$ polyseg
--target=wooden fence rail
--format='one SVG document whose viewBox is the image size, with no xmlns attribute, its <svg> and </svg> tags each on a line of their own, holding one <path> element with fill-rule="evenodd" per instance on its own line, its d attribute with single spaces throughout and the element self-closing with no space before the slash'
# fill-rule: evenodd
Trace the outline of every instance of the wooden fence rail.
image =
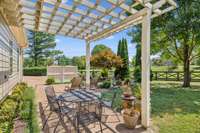
<svg viewBox="0 0 200 133">
<path fill-rule="evenodd" d="M 151 79 L 155 80 L 159 80 L 172 81 L 182 81 L 184 77 L 184 72 L 182 71 L 154 71 L 152 72 L 153 78 Z M 200 71 L 191 71 L 191 81 L 196 82 L 200 81 Z"/>
<path fill-rule="evenodd" d="M 182 71 L 152 71 L 152 80 L 163 81 L 161 80 L 170 81 L 182 81 L 184 77 L 184 72 Z M 200 71 L 191 71 L 191 81 L 194 82 L 199 82 L 200 80 Z M 100 75 L 101 71 L 102 70 L 92 69 L 90 70 L 92 77 L 93 77 L 97 75 Z M 110 70 L 108 75 L 110 76 L 108 77 L 113 77 L 114 75 L 114 71 L 112 70 Z M 85 75 L 85 70 L 79 70 L 80 73 L 84 75 Z M 131 78 L 135 78 L 133 76 L 133 71 L 130 71 Z"/>
</svg>

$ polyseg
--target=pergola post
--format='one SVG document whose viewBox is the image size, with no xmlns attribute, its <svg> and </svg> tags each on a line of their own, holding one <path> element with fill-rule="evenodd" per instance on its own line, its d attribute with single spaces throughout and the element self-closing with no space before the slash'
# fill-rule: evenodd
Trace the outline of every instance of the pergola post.
<svg viewBox="0 0 200 133">
<path fill-rule="evenodd" d="M 141 49 L 142 53 L 142 80 L 141 84 L 142 88 L 141 92 L 142 96 L 142 104 L 141 102 L 142 110 L 142 125 L 146 128 L 148 128 L 150 125 L 150 37 L 151 19 L 151 12 L 152 12 L 151 8 L 147 8 L 147 13 L 143 16 L 142 27 L 142 51 Z"/>
<path fill-rule="evenodd" d="M 86 41 L 86 88 L 90 88 L 90 45 L 89 41 Z"/>
</svg>

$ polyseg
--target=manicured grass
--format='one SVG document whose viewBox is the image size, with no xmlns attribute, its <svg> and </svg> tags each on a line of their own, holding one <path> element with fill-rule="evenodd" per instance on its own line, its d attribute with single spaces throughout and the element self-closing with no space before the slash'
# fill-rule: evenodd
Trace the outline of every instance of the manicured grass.
<svg viewBox="0 0 200 133">
<path fill-rule="evenodd" d="M 153 82 L 151 86 L 151 110 L 152 108 L 151 116 L 153 120 L 153 126 L 160 131 L 158 132 L 160 133 L 200 133 L 200 84 L 195 83 L 191 88 L 183 88 L 181 87 L 182 83 L 178 82 Z M 120 108 L 122 103 L 120 95 L 123 93 L 119 89 L 117 98 L 115 102 L 114 101 L 115 107 Z M 105 92 L 102 96 L 107 99 L 111 99 L 113 93 L 109 93 Z"/>
<path fill-rule="evenodd" d="M 194 86 L 190 88 L 185 88 L 179 87 L 182 85 L 180 84 L 175 84 L 163 83 L 161 84 L 157 83 L 153 83 L 152 88 L 151 102 L 152 110 L 153 125 L 158 128 L 160 133 L 200 133 L 200 85 L 198 86 Z"/>
</svg>

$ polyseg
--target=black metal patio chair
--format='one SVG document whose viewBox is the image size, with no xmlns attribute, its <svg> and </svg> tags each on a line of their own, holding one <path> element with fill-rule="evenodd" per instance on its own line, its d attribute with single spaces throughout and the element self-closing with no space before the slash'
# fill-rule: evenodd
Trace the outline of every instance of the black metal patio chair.
<svg viewBox="0 0 200 133">
<path fill-rule="evenodd" d="M 43 127 L 44 129 L 45 125 L 53 112 L 57 114 L 59 120 L 54 130 L 55 133 L 56 131 L 56 129 L 60 122 L 62 126 L 66 132 L 71 132 L 71 130 L 69 130 L 69 128 L 64 121 L 64 117 L 68 117 L 66 118 L 68 119 L 72 122 L 73 126 L 75 122 L 75 110 L 69 106 L 71 105 L 69 104 L 67 104 L 57 98 L 53 87 L 51 86 L 47 86 L 45 89 L 45 93 L 47 97 L 49 108 L 50 106 L 50 112 L 45 122 L 44 123 Z"/>
<path fill-rule="evenodd" d="M 80 107 L 78 111 L 77 112 L 77 118 L 78 118 L 77 120 L 79 127 L 77 127 L 78 129 L 77 128 L 78 133 L 79 133 L 79 129 L 81 125 L 86 131 L 87 132 L 91 133 L 89 132 L 92 132 L 86 127 L 91 124 L 96 124 L 94 123 L 98 122 L 100 127 L 100 131 L 101 133 L 103 132 L 102 125 L 102 120 L 101 122 L 102 114 L 102 104 L 100 103 L 84 103 L 84 106 L 81 106 Z M 90 105 L 96 105 L 95 108 L 95 109 L 96 110 L 92 111 L 88 108 L 90 108 Z M 85 106 L 87 104 L 89 104 L 89 106 Z"/>
<path fill-rule="evenodd" d="M 117 89 L 119 88 L 112 88 L 112 89 L 107 91 L 108 94 L 109 92 L 112 96 L 111 100 L 109 99 L 103 98 L 105 97 L 101 97 L 102 104 L 104 108 L 104 112 L 106 107 L 107 108 L 113 111 L 114 115 L 115 117 L 116 115 L 117 121 L 115 122 L 120 122 L 120 121 L 117 110 L 116 109 L 114 106 L 114 103 L 116 99 L 117 95 Z"/>
</svg>

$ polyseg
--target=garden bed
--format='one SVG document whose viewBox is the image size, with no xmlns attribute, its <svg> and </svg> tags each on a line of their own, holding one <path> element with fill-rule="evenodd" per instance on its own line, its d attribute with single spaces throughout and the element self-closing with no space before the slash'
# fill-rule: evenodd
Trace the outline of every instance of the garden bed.
<svg viewBox="0 0 200 133">
<path fill-rule="evenodd" d="M 39 132 L 36 114 L 36 106 L 34 101 L 35 95 L 34 90 L 23 83 L 16 85 L 13 90 L 12 94 L 7 97 L 0 105 L 0 132 L 7 133 L 9 133 L 13 131 L 14 125 L 16 119 L 20 120 L 22 122 L 26 123 L 25 132 L 32 132 L 36 133 Z"/>
</svg>

